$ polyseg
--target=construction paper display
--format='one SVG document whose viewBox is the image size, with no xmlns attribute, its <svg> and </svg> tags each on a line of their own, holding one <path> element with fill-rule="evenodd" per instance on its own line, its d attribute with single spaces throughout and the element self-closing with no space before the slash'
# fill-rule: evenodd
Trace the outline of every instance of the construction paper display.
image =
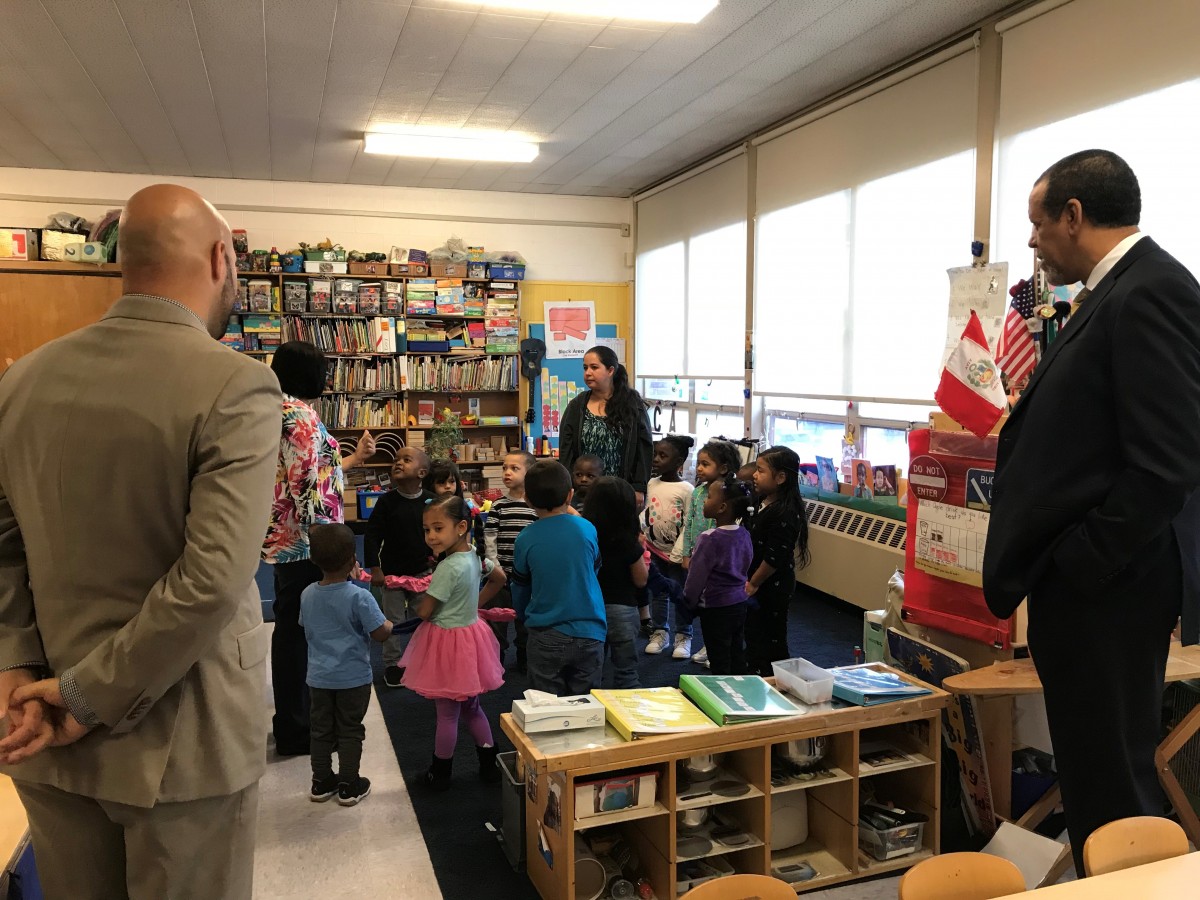
<svg viewBox="0 0 1200 900">
<path fill-rule="evenodd" d="M 977 502 L 983 482 L 990 500 L 991 475 L 995 467 L 997 440 L 993 435 L 982 440 L 964 432 L 941 432 L 918 428 L 909 433 L 909 498 L 907 513 L 904 618 L 917 624 L 929 626 L 1007 649 L 1011 642 L 1011 621 L 997 619 L 987 608 L 981 586 L 982 561 L 989 513 Z"/>
<path fill-rule="evenodd" d="M 546 303 L 544 307 L 545 327 L 546 359 L 581 359 L 588 348 L 596 345 L 597 335 L 595 316 L 595 304 L 591 301 L 570 301 L 564 302 Z"/>
<path fill-rule="evenodd" d="M 538 401 L 534 405 L 535 417 L 529 432 L 535 439 L 544 435 L 550 439 L 552 446 L 558 447 L 559 425 L 563 411 L 574 396 L 585 389 L 581 358 L 551 359 L 548 354 L 543 363 L 541 378 L 536 379 L 534 395 Z M 618 328 L 614 325 L 594 325 L 597 337 L 616 338 Z M 541 324 L 530 324 L 528 337 L 547 340 L 545 326 Z"/>
</svg>

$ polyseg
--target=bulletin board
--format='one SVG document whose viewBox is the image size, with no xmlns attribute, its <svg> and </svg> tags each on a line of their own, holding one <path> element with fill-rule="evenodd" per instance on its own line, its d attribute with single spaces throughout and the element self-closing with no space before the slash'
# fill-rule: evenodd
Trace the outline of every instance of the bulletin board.
<svg viewBox="0 0 1200 900">
<path fill-rule="evenodd" d="M 542 374 L 535 382 L 534 421 L 529 432 L 535 439 L 545 434 L 549 437 L 553 447 L 558 447 L 557 428 L 551 433 L 545 432 L 544 419 L 547 412 L 551 412 L 551 421 L 555 410 L 561 416 L 571 398 L 585 389 L 582 373 L 582 359 L 573 358 L 569 359 L 544 359 L 542 366 Z M 614 338 L 618 336 L 617 325 L 596 323 L 597 338 Z M 528 337 L 544 339 L 545 335 L 545 325 L 538 323 L 530 323 Z"/>
</svg>

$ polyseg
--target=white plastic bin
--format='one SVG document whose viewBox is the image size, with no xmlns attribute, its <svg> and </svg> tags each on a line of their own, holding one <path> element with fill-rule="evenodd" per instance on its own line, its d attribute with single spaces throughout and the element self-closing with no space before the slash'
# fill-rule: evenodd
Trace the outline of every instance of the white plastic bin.
<svg viewBox="0 0 1200 900">
<path fill-rule="evenodd" d="M 832 697 L 834 679 L 832 673 L 802 658 L 796 658 L 773 662 L 772 666 L 777 685 L 782 689 L 792 694 L 807 704 L 816 704 L 830 701 Z"/>
</svg>

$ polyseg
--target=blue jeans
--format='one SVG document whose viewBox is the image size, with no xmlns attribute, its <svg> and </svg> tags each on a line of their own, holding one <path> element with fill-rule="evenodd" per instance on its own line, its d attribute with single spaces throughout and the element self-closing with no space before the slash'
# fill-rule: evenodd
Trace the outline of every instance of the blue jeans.
<svg viewBox="0 0 1200 900">
<path fill-rule="evenodd" d="M 690 639 L 692 635 L 692 624 L 696 614 L 683 603 L 683 584 L 686 579 L 686 572 L 681 565 L 665 561 L 652 554 L 650 559 L 649 576 L 647 587 L 651 600 L 651 615 L 654 628 L 670 631 L 672 608 L 674 613 L 674 635 L 685 635 Z"/>
<path fill-rule="evenodd" d="M 561 696 L 572 696 L 586 694 L 599 685 L 604 659 L 604 641 L 570 636 L 553 628 L 528 628 L 527 655 L 527 672 L 531 688 Z"/>
<path fill-rule="evenodd" d="M 636 688 L 640 687 L 636 648 L 634 638 L 638 634 L 640 623 L 637 607 L 612 604 L 605 604 L 607 622 L 606 652 L 611 662 L 613 688 L 619 689 Z"/>
</svg>

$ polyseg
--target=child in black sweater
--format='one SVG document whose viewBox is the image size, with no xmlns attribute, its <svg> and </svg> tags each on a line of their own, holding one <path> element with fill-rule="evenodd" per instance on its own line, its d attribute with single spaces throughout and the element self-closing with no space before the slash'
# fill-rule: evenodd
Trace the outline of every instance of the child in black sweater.
<svg viewBox="0 0 1200 900">
<path fill-rule="evenodd" d="M 420 595 L 417 591 L 387 589 L 384 585 L 385 576 L 427 576 L 431 571 L 430 551 L 424 540 L 423 516 L 427 501 L 435 497 L 433 493 L 422 488 L 422 481 L 428 473 L 431 462 L 423 449 L 406 447 L 401 449 L 391 468 L 393 489 L 377 501 L 365 528 L 365 559 L 371 570 L 372 587 L 377 592 L 384 614 L 393 622 L 403 622 L 416 616 L 409 609 L 410 601 Z M 406 636 L 392 636 L 383 644 L 384 678 L 386 686 L 400 688 L 403 672 L 397 664 L 407 640 Z"/>
</svg>

